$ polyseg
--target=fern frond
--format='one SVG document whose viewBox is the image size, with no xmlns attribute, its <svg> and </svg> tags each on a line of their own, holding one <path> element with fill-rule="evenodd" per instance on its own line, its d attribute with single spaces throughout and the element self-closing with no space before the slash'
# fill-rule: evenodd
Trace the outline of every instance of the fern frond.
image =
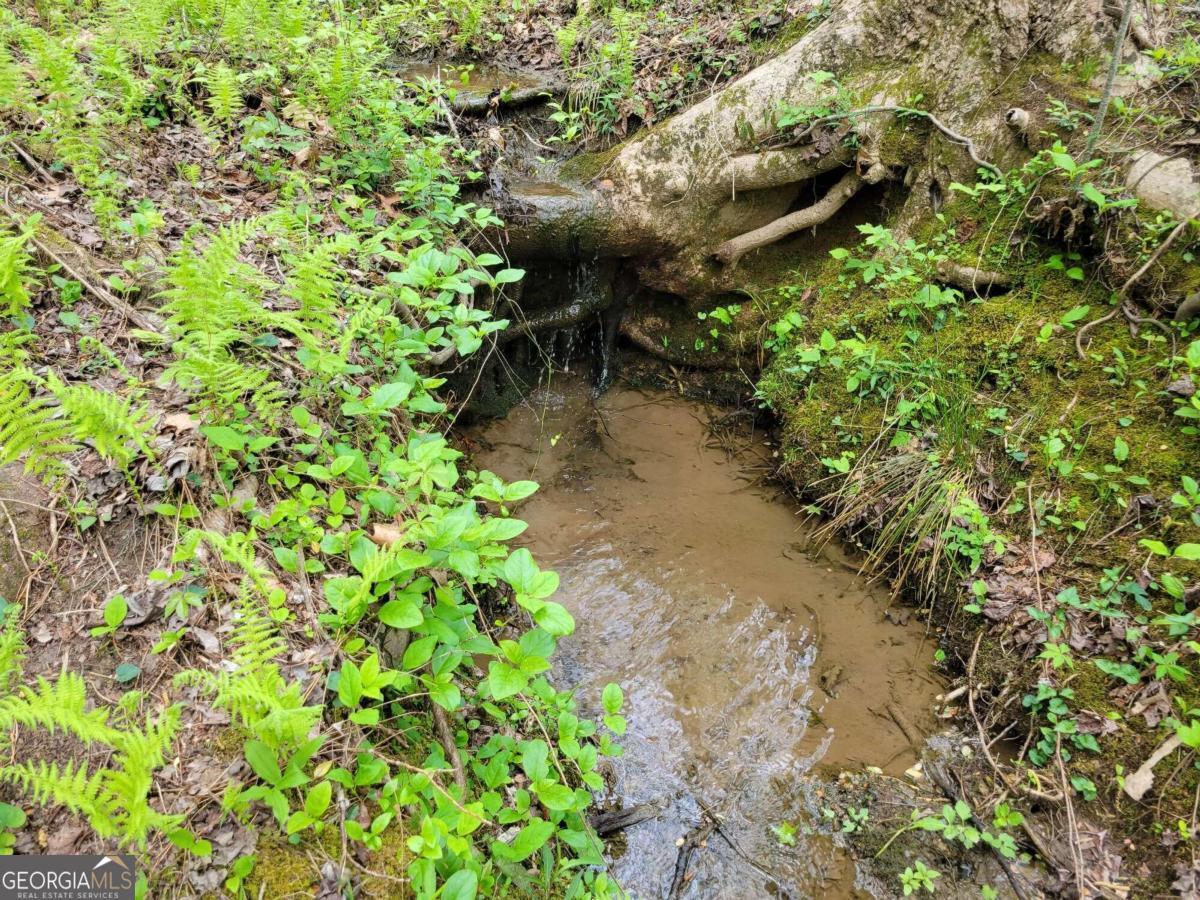
<svg viewBox="0 0 1200 900">
<path fill-rule="evenodd" d="M 13 317 L 23 312 L 31 303 L 28 287 L 31 281 L 30 274 L 33 268 L 32 258 L 26 249 L 36 218 L 31 218 L 20 231 L 14 233 L 0 222 L 0 316 Z M 0 98 L 4 96 L 3 79 L 3 56 L 0 54 Z M 1 109 L 4 101 L 0 99 Z"/>
<path fill-rule="evenodd" d="M 0 110 L 19 109 L 27 108 L 30 103 L 29 79 L 26 73 L 13 57 L 8 47 L 0 43 Z"/>
<path fill-rule="evenodd" d="M 0 692 L 8 692 L 22 677 L 24 660 L 26 651 L 25 636 L 19 625 L 19 607 L 14 605 L 8 607 L 3 616 L 3 627 L 0 631 Z"/>
<path fill-rule="evenodd" d="M 280 672 L 278 660 L 289 648 L 267 608 L 267 598 L 271 590 L 266 581 L 268 573 L 257 565 L 249 535 L 195 530 L 186 535 L 181 546 L 186 547 L 200 540 L 206 541 L 228 562 L 240 568 L 245 576 L 236 604 L 236 620 L 229 639 L 229 656 L 235 667 L 233 671 L 212 672 L 192 669 L 179 673 L 174 680 L 177 685 L 195 687 L 212 697 L 213 706 L 226 710 L 259 739 L 277 749 L 294 746 L 303 740 L 322 714 L 321 706 L 305 706 L 300 684 L 287 682 Z"/>
<path fill-rule="evenodd" d="M 214 118 L 226 126 L 231 126 L 242 110 L 243 102 L 239 81 L 235 72 L 226 63 L 221 62 L 207 70 L 202 80 L 209 93 L 208 104 Z"/>
<path fill-rule="evenodd" d="M 65 473 L 64 456 L 78 449 L 72 440 L 70 423 L 63 419 L 47 398 L 33 396 L 32 387 L 38 383 L 37 377 L 23 365 L 0 373 L 0 465 L 5 465 L 23 458 L 25 471 L 40 477 L 51 484 Z"/>
<path fill-rule="evenodd" d="M 0 767 L 0 780 L 21 788 L 35 802 L 42 805 L 56 803 L 75 813 L 84 815 L 101 838 L 115 837 L 120 830 L 115 819 L 115 798 L 107 788 L 104 770 L 90 775 L 85 765 L 69 762 L 61 767 L 56 763 L 43 761 L 17 763 Z"/>
<path fill-rule="evenodd" d="M 131 398 L 123 398 L 113 393 L 103 392 L 84 384 L 66 385 L 51 372 L 46 379 L 47 385 L 58 401 L 69 422 L 74 438 L 78 441 L 91 443 L 98 453 L 125 469 L 135 456 L 128 446 L 133 445 L 148 457 L 153 458 L 155 454 L 149 444 L 154 420 L 145 407 L 135 407 Z"/>
<path fill-rule="evenodd" d="M 334 331 L 336 323 L 334 316 L 338 310 L 338 258 L 349 249 L 342 241 L 333 240 L 317 243 L 289 259 L 291 267 L 283 287 L 283 293 L 298 304 L 297 318 L 308 329 L 330 334 Z"/>
<path fill-rule="evenodd" d="M 87 710 L 86 687 L 83 679 L 78 673 L 63 672 L 55 682 L 39 677 L 35 686 L 20 686 L 16 692 L 0 698 L 0 729 L 7 730 L 18 724 L 28 727 L 39 727 L 53 734 L 59 731 L 69 732 L 84 744 L 101 743 L 111 745 L 119 738 L 119 732 L 108 724 L 109 712 L 106 708 Z"/>
</svg>

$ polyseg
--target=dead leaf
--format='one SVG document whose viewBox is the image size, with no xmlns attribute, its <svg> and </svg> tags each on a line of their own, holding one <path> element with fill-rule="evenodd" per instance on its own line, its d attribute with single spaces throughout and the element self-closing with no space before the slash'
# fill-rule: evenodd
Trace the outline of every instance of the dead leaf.
<svg viewBox="0 0 1200 900">
<path fill-rule="evenodd" d="M 171 428 L 177 431 L 184 431 L 193 430 L 198 427 L 199 422 L 186 412 L 178 412 L 165 416 L 162 420 L 162 424 L 166 427 Z"/>
<path fill-rule="evenodd" d="M 376 523 L 373 527 L 371 538 L 373 542 L 382 547 L 389 547 L 399 541 L 403 538 L 403 533 L 398 525 L 386 523 Z"/>
</svg>

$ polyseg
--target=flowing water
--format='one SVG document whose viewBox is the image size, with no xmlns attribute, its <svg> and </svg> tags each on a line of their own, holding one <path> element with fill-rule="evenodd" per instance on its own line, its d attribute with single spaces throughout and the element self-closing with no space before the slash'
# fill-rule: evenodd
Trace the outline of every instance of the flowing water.
<svg viewBox="0 0 1200 900">
<path fill-rule="evenodd" d="M 628 727 L 608 803 L 626 806 L 658 800 L 662 813 L 629 828 L 613 847 L 613 874 L 635 897 L 666 897 L 679 855 L 678 842 L 711 810 L 723 824 L 693 856 L 683 897 L 855 897 L 854 868 L 826 838 L 798 833 L 796 847 L 783 847 L 770 831 L 771 824 L 812 822 L 819 804 L 806 777 L 819 765 L 850 768 L 872 765 L 899 774 L 916 760 L 883 706 L 892 701 L 925 728 L 937 684 L 929 670 L 933 651 L 920 623 L 898 626 L 885 619 L 888 595 L 867 585 L 836 546 L 815 554 L 809 550 L 811 528 L 791 500 L 761 481 L 765 436 L 742 435 L 744 446 L 734 459 L 711 439 L 706 408 L 670 395 L 615 387 L 595 401 L 586 384 L 560 376 L 506 416 L 474 432 L 475 462 L 509 480 L 532 478 L 543 486 L 518 512 L 531 525 L 525 537 L 539 564 L 561 574 L 560 600 L 576 618 L 576 632 L 560 642 L 555 683 L 577 688 L 583 712 L 596 712 L 602 685 L 613 680 L 624 686 Z"/>
</svg>

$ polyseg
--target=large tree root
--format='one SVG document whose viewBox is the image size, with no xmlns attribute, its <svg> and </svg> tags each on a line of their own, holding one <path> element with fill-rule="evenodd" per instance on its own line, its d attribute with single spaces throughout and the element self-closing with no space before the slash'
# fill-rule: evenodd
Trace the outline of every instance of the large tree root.
<svg viewBox="0 0 1200 900">
<path fill-rule="evenodd" d="M 847 147 L 822 155 L 812 146 L 771 150 L 734 156 L 728 162 L 724 176 L 724 184 L 732 192 L 757 190 L 787 185 L 809 180 L 847 164 L 854 158 Z"/>
<path fill-rule="evenodd" d="M 727 266 L 734 266 L 742 256 L 751 251 L 776 242 L 800 230 L 821 224 L 830 218 L 865 185 L 880 181 L 888 174 L 884 166 L 875 163 L 864 177 L 853 170 L 844 175 L 822 199 L 813 205 L 781 217 L 762 227 L 733 238 L 718 246 L 712 255 L 719 261 Z"/>
</svg>

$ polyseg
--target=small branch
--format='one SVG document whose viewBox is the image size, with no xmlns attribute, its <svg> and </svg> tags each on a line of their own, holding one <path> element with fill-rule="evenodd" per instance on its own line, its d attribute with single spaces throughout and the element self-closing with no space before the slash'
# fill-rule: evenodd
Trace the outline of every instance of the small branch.
<svg viewBox="0 0 1200 900">
<path fill-rule="evenodd" d="M 1125 0 L 1125 5 L 1112 52 L 1104 90 L 1099 108 L 1081 160 L 1081 164 L 1089 161 L 1092 157 L 1100 137 L 1105 118 L 1110 104 L 1124 44 L 1132 16 L 1134 0 Z"/>
<path fill-rule="evenodd" d="M 461 792 L 461 796 L 465 801 L 467 789 L 467 781 L 463 765 L 452 730 L 442 707 L 431 700 L 430 705 L 436 729 L 441 743 L 448 759 L 454 769 L 454 780 Z"/>
<path fill-rule="evenodd" d="M 823 223 L 831 217 L 868 182 L 869 178 L 865 178 L 852 170 L 845 175 L 822 199 L 813 205 L 784 216 L 762 227 L 738 236 L 723 243 L 714 251 L 713 256 L 727 266 L 734 266 L 742 256 L 751 251 L 778 241 L 802 229 Z"/>
<path fill-rule="evenodd" d="M 1185 229 L 1191 220 L 1184 218 L 1170 233 L 1149 258 L 1122 286 L 1119 292 L 1121 296 L 1125 296 L 1132 287 L 1150 268 L 1154 264 Z"/>
<path fill-rule="evenodd" d="M 1120 311 L 1131 324 L 1151 324 L 1163 330 L 1171 339 L 1174 348 L 1175 336 L 1167 326 L 1157 320 L 1138 316 L 1124 300 L 1130 290 L 1134 285 L 1162 255 L 1190 223 L 1191 219 L 1184 219 L 1175 227 L 1143 265 L 1127 279 L 1116 294 L 1119 305 L 1107 314 L 1085 324 L 1078 329 L 1075 341 L 1078 359 L 1086 359 L 1084 338 L 1091 329 L 1113 319 Z"/>
<path fill-rule="evenodd" d="M 891 105 L 875 105 L 840 113 L 833 114 L 816 119 L 802 132 L 796 138 L 801 141 L 822 125 L 858 116 L 879 113 L 896 113 L 924 118 L 944 135 L 953 142 L 962 145 L 967 151 L 971 159 L 977 166 L 990 172 L 999 179 L 1003 179 L 1003 174 L 997 166 L 982 159 L 978 154 L 972 139 L 953 130 L 943 123 L 933 114 L 923 110 L 907 107 Z"/>
<path fill-rule="evenodd" d="M 670 889 L 667 896 L 670 900 L 674 900 L 680 896 L 688 880 L 688 868 L 692 857 L 696 849 L 705 843 L 716 828 L 715 819 L 706 815 L 703 821 L 689 832 L 680 848 Z"/>
<path fill-rule="evenodd" d="M 63 270 L 95 297 L 145 331 L 156 333 L 160 333 L 161 325 L 155 318 L 139 311 L 104 287 L 102 283 L 82 271 L 82 266 L 77 262 L 68 260 L 65 255 L 51 246 L 50 242 L 34 233 L 31 240 L 38 252 L 51 261 L 58 264 Z M 0 210 L 16 224 L 24 220 L 6 203 L 0 200 Z"/>
</svg>

